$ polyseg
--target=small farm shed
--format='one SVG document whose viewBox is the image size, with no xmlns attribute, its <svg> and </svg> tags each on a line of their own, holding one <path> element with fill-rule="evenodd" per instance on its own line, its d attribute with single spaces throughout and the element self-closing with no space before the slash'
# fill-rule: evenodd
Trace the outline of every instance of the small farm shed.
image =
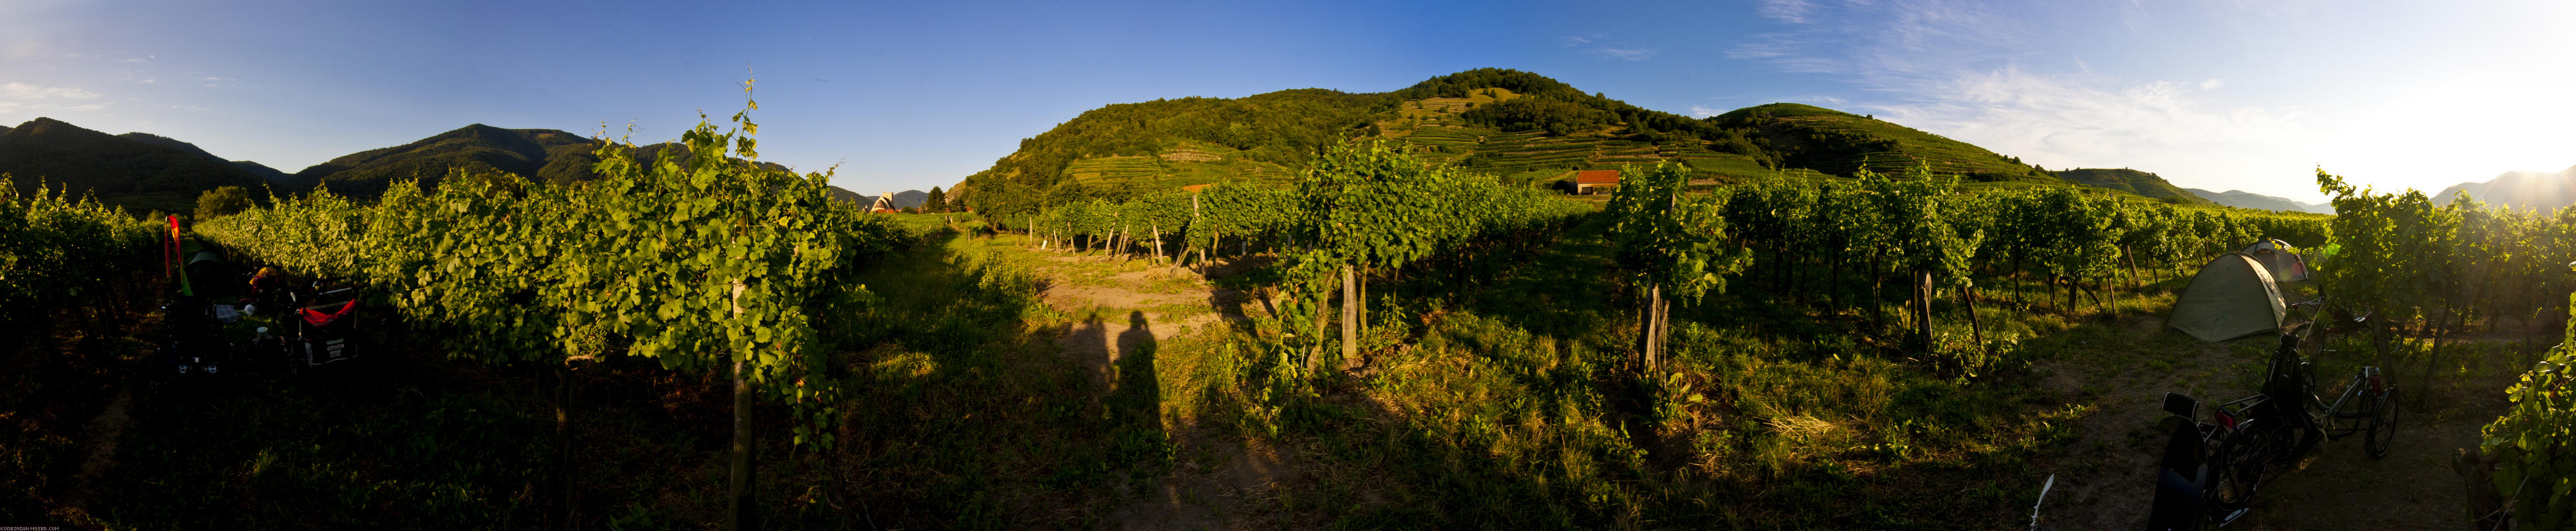
<svg viewBox="0 0 2576 531">
<path fill-rule="evenodd" d="M 1581 195 L 1593 194 L 1615 189 L 1620 181 L 1620 172 L 1616 170 L 1582 170 L 1576 172 L 1572 180 L 1574 188 L 1574 193 Z"/>
</svg>

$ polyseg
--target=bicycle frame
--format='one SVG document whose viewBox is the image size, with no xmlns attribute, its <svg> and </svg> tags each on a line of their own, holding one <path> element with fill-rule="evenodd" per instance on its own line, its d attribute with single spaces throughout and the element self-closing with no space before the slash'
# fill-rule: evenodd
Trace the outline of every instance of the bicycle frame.
<svg viewBox="0 0 2576 531">
<path fill-rule="evenodd" d="M 2364 366 L 2352 377 L 2333 403 L 2328 404 L 2319 399 L 2311 398 L 2325 414 L 2323 423 L 2330 439 L 2337 439 L 2369 428 L 2365 422 L 2377 413 L 2375 405 L 2366 406 L 2370 409 L 2347 409 L 2347 405 L 2354 408 L 2366 407 L 2359 400 L 2367 395 L 2373 399 L 2387 389 L 2377 367 Z"/>
</svg>

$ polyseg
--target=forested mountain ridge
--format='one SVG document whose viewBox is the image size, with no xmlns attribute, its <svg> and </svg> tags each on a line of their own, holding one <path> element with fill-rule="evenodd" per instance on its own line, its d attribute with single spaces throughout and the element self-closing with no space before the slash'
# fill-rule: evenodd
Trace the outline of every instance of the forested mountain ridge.
<svg viewBox="0 0 2576 531">
<path fill-rule="evenodd" d="M 73 195 L 94 194 L 102 202 L 136 211 L 192 212 L 196 195 L 219 186 L 258 187 L 264 182 L 259 176 L 204 152 L 90 130 L 56 120 L 40 117 L 0 132 L 0 173 L 10 174 L 23 193 L 43 184 Z"/>
<path fill-rule="evenodd" d="M 288 177 L 286 173 L 256 162 L 244 160 L 240 161 L 229 160 L 211 153 L 191 143 L 149 133 L 129 132 L 117 136 L 145 143 L 165 146 L 199 155 L 203 157 L 227 163 L 251 173 L 271 183 L 284 183 Z"/>
<path fill-rule="evenodd" d="M 1523 186 L 1561 179 L 1571 170 L 1606 169 L 1670 161 L 1688 163 L 1698 181 L 1736 182 L 1788 176 L 1850 175 L 1861 168 L 1899 174 L 1918 165 L 1979 180 L 2054 185 L 2067 183 L 2042 170 L 1976 146 L 1867 117 L 1798 104 L 1770 104 L 1700 119 L 1640 107 L 1530 72 L 1485 68 L 1440 76 L 1385 93 L 1351 93 L 1322 89 L 1287 90 L 1231 99 L 1196 97 L 1102 106 L 1021 142 L 1018 150 L 960 182 L 951 192 L 979 210 L 1007 220 L 1045 207 L 1096 198 L 1116 200 L 1147 191 L 1222 181 L 1285 182 L 1321 147 L 1352 138 L 1376 137 L 1394 140 L 1423 159 L 1452 164 Z"/>
<path fill-rule="evenodd" d="M 335 193 L 359 197 L 372 197 L 383 192 L 392 182 L 415 177 L 432 185 L 453 170 L 506 172 L 533 179 L 561 182 L 586 179 L 597 159 L 590 154 L 597 148 L 598 140 L 554 129 L 505 129 L 477 123 L 399 146 L 369 150 L 339 157 L 294 173 L 290 182 L 299 188 L 326 186 Z"/>
</svg>

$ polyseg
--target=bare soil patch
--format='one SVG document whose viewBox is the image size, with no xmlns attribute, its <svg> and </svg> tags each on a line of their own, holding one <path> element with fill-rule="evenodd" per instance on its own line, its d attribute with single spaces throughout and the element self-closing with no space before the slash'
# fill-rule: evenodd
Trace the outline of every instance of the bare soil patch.
<svg viewBox="0 0 2576 531">
<path fill-rule="evenodd" d="M 2320 441 L 2315 449 L 2262 486 L 2251 514 L 2230 528 L 2267 530 L 2318 529 L 2438 529 L 2466 527 L 2465 483 L 2450 464 L 2461 449 L 2475 449 L 2481 428 L 2506 409 L 2502 391 L 2510 379 L 2492 375 L 2438 384 L 2427 400 L 2406 400 L 2392 451 L 2382 460 L 2367 457 L 2359 434 L 2336 441 Z M 2034 370 L 2047 392 L 2098 409 L 2078 423 L 2076 442 L 2032 460 L 2037 470 L 2058 475 L 2041 511 L 2040 529 L 2128 529 L 2142 526 L 2153 497 L 2152 474 L 2166 435 L 2159 427 L 2162 393 L 2178 390 L 2212 404 L 2251 395 L 2263 361 L 2243 349 L 2195 342 L 2189 351 L 2173 353 L 2168 369 L 2124 360 L 2060 360 L 2042 363 Z M 2129 317 L 2122 321 L 2122 337 L 2143 343 L 2157 334 L 2179 334 L 2162 328 L 2160 317 Z M 2345 374 L 2320 375 L 2319 386 L 2338 390 Z M 2274 338 L 2262 337 L 2236 341 L 2257 342 L 2267 354 Z M 2497 344 L 2520 344 L 2495 337 Z"/>
</svg>

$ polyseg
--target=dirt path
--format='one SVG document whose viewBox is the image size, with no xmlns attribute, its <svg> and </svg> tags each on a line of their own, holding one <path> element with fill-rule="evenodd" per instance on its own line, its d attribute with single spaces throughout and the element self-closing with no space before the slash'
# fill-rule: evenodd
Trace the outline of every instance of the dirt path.
<svg viewBox="0 0 2576 531">
<path fill-rule="evenodd" d="M 1135 351 L 1149 342 L 1161 342 L 1192 334 L 1200 329 L 1230 317 L 1242 318 L 1246 297 L 1233 290 L 1215 288 L 1191 270 L 1115 262 L 1100 257 L 1048 256 L 1048 264 L 1036 270 L 1048 283 L 1039 295 L 1052 309 L 1076 316 L 1076 322 L 1059 341 L 1069 354 L 1113 365 L 1126 353 Z M 1098 267 L 1142 268 L 1088 279 L 1083 273 Z M 1149 291 L 1138 286 L 1163 287 Z"/>
<path fill-rule="evenodd" d="M 2039 364 L 2034 372 L 2042 376 L 2045 388 L 2072 403 L 2087 404 L 2099 409 L 2079 422 L 2076 440 L 2055 454 L 2037 459 L 2038 468 L 2058 475 L 2043 505 L 2044 529 L 2122 529 L 2143 526 L 2153 485 L 2139 478 L 2149 478 L 2163 441 L 2155 423 L 2165 414 L 2157 407 L 2168 390 L 2193 394 L 2193 387 L 2226 378 L 2234 357 L 2224 345 L 2200 345 L 2195 349 L 2173 357 L 2170 370 L 2141 370 L 2129 363 L 2105 363 L 2100 360 L 2056 360 Z M 2133 317 L 2122 321 L 2122 338 L 2142 340 L 2162 332 L 2159 318 Z"/>
<path fill-rule="evenodd" d="M 82 440 L 89 441 L 88 452 L 72 482 L 66 502 L 68 506 L 89 510 L 99 481 L 114 463 L 113 459 L 119 442 L 132 419 L 129 413 L 133 400 L 131 386 L 120 386 L 112 402 L 85 428 Z"/>
<path fill-rule="evenodd" d="M 2159 407 L 2163 392 L 2180 391 L 2211 402 L 2252 394 L 2268 344 L 2237 346 L 2194 343 L 2196 347 L 2161 367 L 2136 360 L 2064 360 L 2042 363 L 2036 370 L 2048 391 L 2099 410 L 2080 421 L 2076 442 L 2034 459 L 2034 468 L 2058 476 L 2042 510 L 2041 529 L 2128 529 L 2142 526 L 2153 497 L 2150 479 L 2166 435 L 2156 423 L 2165 416 Z M 2476 447 L 2481 427 L 2502 412 L 2504 379 L 2490 376 L 2438 388 L 2425 407 L 2409 403 L 2389 456 L 2379 460 L 2364 455 L 2361 437 L 2319 442 L 2316 449 L 2262 488 L 2251 514 L 2230 528 L 2267 530 L 2316 529 L 2466 529 L 2464 482 L 2450 466 L 2459 449 Z M 2156 317 L 2130 317 L 2120 322 L 2123 338 L 2143 342 L 2165 333 Z M 2340 379 L 2321 378 L 2319 386 L 2340 386 Z M 2269 339 L 2245 339 L 2237 343 L 2263 342 Z"/>
<path fill-rule="evenodd" d="M 1052 308 L 1076 317 L 1057 341 L 1065 354 L 1083 362 L 1104 394 L 1117 394 L 1124 378 L 1118 373 L 1130 356 L 1152 356 L 1158 345 L 1195 334 L 1203 329 L 1268 311 L 1238 291 L 1215 287 L 1192 270 L 1114 261 L 1096 256 L 1048 256 L 1035 270 L 1048 284 L 1039 296 Z M 1282 482 L 1296 481 L 1296 468 L 1284 457 L 1294 452 L 1250 440 L 1217 436 L 1191 426 L 1164 426 L 1176 455 L 1169 471 L 1148 482 L 1124 484 L 1102 522 L 1104 528 L 1135 531 L 1280 527 L 1278 522 L 1261 523 L 1262 515 L 1247 509 L 1270 497 Z M 1215 270 L 1219 274 L 1228 273 L 1229 260 Z"/>
</svg>

